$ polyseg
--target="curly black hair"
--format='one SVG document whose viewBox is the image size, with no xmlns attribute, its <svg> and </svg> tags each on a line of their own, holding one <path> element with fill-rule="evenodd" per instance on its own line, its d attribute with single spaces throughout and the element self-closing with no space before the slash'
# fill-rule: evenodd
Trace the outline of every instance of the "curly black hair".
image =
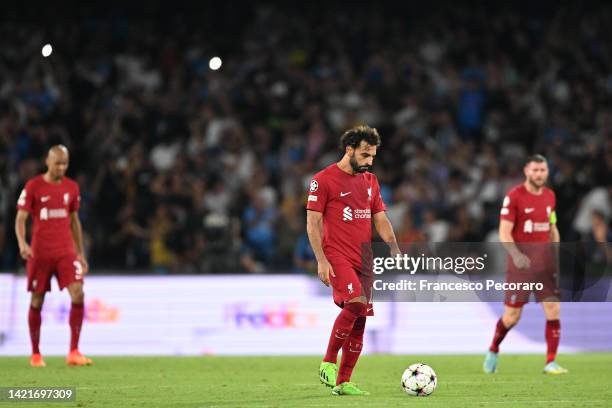
<svg viewBox="0 0 612 408">
<path fill-rule="evenodd" d="M 369 145 L 379 147 L 381 143 L 381 139 L 378 133 L 377 129 L 369 127 L 370 126 L 361 125 L 352 128 L 348 130 L 341 136 L 340 141 L 340 147 L 344 152 L 347 146 L 352 146 L 350 147 L 357 148 L 363 140 Z"/>
</svg>

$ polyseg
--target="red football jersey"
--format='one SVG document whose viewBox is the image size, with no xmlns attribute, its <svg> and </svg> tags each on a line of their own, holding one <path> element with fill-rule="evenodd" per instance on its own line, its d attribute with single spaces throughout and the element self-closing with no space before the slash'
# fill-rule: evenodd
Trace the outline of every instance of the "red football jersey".
<svg viewBox="0 0 612 408">
<path fill-rule="evenodd" d="M 556 202 L 554 192 L 545 187 L 540 195 L 530 194 L 522 184 L 512 189 L 504 199 L 500 217 L 503 220 L 508 220 L 514 223 L 512 236 L 519 250 L 529 257 L 531 264 L 530 268 L 522 271 L 525 273 L 537 271 L 555 271 L 555 261 L 550 243 L 550 237 L 551 225 L 556 224 L 555 206 Z M 509 257 L 508 264 L 510 272 L 516 272 L 513 262 Z M 530 275 L 522 275 L 523 280 L 536 279 Z"/>
<path fill-rule="evenodd" d="M 524 185 L 520 184 L 512 189 L 504 199 L 502 208 L 500 214 L 500 219 L 510 221 L 514 223 L 512 234 L 514 241 L 519 243 L 528 242 L 539 242 L 543 243 L 550 242 L 550 237 L 551 225 L 556 223 L 555 207 L 556 203 L 555 194 L 551 189 L 544 187 L 542 193 L 538 195 L 528 192 Z"/>
<path fill-rule="evenodd" d="M 31 246 L 35 258 L 53 258 L 76 253 L 71 230 L 71 226 L 69 214 L 78 211 L 80 200 L 80 192 L 78 184 L 70 178 L 64 177 L 59 184 L 52 184 L 45 181 L 42 174 L 29 180 L 22 191 L 17 203 L 17 209 L 29 212 L 33 220 L 33 229 Z"/>
<path fill-rule="evenodd" d="M 370 243 L 372 238 L 371 219 L 373 215 L 386 209 L 380 194 L 380 188 L 376 176 L 368 172 L 351 175 L 343 171 L 334 163 L 315 175 L 311 181 L 307 204 L 307 209 L 323 213 L 323 250 L 327 258 L 341 257 L 349 261 L 355 267 L 360 269 L 362 264 L 362 245 Z"/>
</svg>

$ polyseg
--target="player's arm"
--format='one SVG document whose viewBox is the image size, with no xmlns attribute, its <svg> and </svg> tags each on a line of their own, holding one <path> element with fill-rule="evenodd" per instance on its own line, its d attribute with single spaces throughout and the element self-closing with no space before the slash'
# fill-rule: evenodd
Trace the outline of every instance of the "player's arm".
<svg viewBox="0 0 612 408">
<path fill-rule="evenodd" d="M 401 253 L 400 252 L 392 225 L 389 220 L 387 216 L 385 211 L 381 211 L 373 215 L 374 223 L 375 227 L 378 234 L 389 247 L 391 256 L 394 256 Z"/>
<path fill-rule="evenodd" d="M 88 264 L 85 257 L 84 250 L 83 239 L 82 226 L 77 212 L 70 212 L 70 220 L 72 236 L 76 246 L 78 260 L 81 262 L 83 269 L 83 273 L 88 273 Z"/>
<path fill-rule="evenodd" d="M 550 242 L 555 243 L 559 243 L 560 241 L 560 234 L 556 224 L 552 224 L 551 226 L 550 235 Z"/>
<path fill-rule="evenodd" d="M 19 209 L 15 220 L 15 231 L 21 257 L 26 260 L 33 256 L 32 250 L 26 240 L 26 224 L 29 214 L 27 211 Z"/>
<path fill-rule="evenodd" d="M 501 219 L 499 227 L 499 237 L 500 241 L 513 260 L 514 265 L 518 268 L 527 268 L 530 266 L 530 262 L 529 258 L 518 249 L 512 236 L 512 231 L 514 226 L 513 222 L 505 219 Z"/>
<path fill-rule="evenodd" d="M 560 243 L 560 233 L 557 227 L 556 222 L 556 216 L 554 212 L 553 213 L 550 220 L 551 224 L 550 235 L 550 241 L 552 244 L 556 271 L 560 271 L 559 258 L 560 245 L 557 244 Z"/>
<path fill-rule="evenodd" d="M 307 232 L 310 243 L 317 260 L 319 277 L 326 286 L 329 286 L 329 275 L 336 277 L 333 270 L 323 251 L 322 245 L 323 233 L 323 214 L 317 211 L 311 210 L 307 210 Z"/>
</svg>

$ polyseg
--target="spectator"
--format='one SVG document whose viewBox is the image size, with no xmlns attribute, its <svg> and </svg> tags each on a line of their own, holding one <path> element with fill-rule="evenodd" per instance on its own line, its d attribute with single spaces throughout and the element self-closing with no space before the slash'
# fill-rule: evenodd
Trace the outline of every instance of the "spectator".
<svg viewBox="0 0 612 408">
<path fill-rule="evenodd" d="M 64 16 L 67 29 L 53 34 L 62 50 L 43 60 L 38 39 L 45 33 L 28 9 L 19 22 L 3 22 L 3 47 L 0 51 L 0 221 L 3 267 L 15 268 L 19 260 L 12 227 L 15 200 L 25 179 L 37 172 L 41 157 L 51 143 L 65 143 L 72 152 L 69 174 L 82 182 L 82 215 L 91 245 L 91 265 L 124 268 L 156 268 L 164 272 L 284 271 L 309 258 L 297 212 L 313 171 L 338 160 L 337 138 L 347 126 L 363 122 L 379 128 L 383 142 L 374 167 L 395 225 L 406 222 L 406 240 L 483 240 L 495 227 L 504 193 L 523 179 L 521 159 L 538 150 L 549 158 L 551 187 L 556 191 L 559 225 L 563 239 L 586 238 L 591 234 L 593 209 L 610 216 L 608 186 L 612 167 L 611 54 L 612 11 L 604 5 L 582 8 L 561 5 L 553 13 L 541 14 L 517 7 L 499 11 L 489 7 L 423 5 L 417 14 L 381 8 L 374 19 L 367 4 L 319 14 L 315 5 L 306 5 L 299 16 L 287 7 L 248 3 L 243 14 L 202 2 L 191 16 L 162 5 L 148 17 L 152 25 L 128 13 L 120 18 L 84 6 L 78 22 Z M 214 48 L 224 52 L 222 69 L 209 71 L 208 58 Z M 201 25 L 201 15 L 215 15 L 215 21 Z"/>
</svg>

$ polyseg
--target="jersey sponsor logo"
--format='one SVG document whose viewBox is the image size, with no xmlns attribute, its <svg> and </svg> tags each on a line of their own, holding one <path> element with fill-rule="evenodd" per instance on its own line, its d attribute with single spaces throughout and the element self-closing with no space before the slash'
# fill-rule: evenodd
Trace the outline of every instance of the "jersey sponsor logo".
<svg viewBox="0 0 612 408">
<path fill-rule="evenodd" d="M 532 208 L 525 208 L 525 213 L 528 214 L 534 211 L 536 209 Z"/>
<path fill-rule="evenodd" d="M 316 202 L 318 198 L 317 196 L 313 195 L 309 195 L 308 197 L 308 201 L 311 201 Z"/>
<path fill-rule="evenodd" d="M 310 192 L 314 192 L 318 190 L 318 182 L 316 180 L 312 180 L 310 184 Z"/>
<path fill-rule="evenodd" d="M 68 213 L 66 209 L 62 208 L 58 209 L 48 209 L 47 207 L 43 207 L 40 211 L 39 217 L 41 221 L 45 220 L 61 218 L 65 218 L 68 217 Z"/>
<path fill-rule="evenodd" d="M 352 209 L 348 206 L 346 206 L 343 210 L 343 221 L 351 221 L 354 219 L 370 219 L 371 217 L 371 209 Z"/>
<path fill-rule="evenodd" d="M 371 217 L 371 209 L 367 208 L 369 209 L 358 209 L 354 210 L 354 218 L 359 219 L 370 219 Z"/>
<path fill-rule="evenodd" d="M 534 223 L 534 231 L 539 232 L 545 232 L 550 231 L 550 224 L 547 222 L 541 223 L 543 222 L 538 222 Z"/>
<path fill-rule="evenodd" d="M 48 196 L 42 196 L 41 198 L 41 202 L 43 202 L 43 203 L 48 201 L 50 200 L 50 196 L 46 195 Z"/>
<path fill-rule="evenodd" d="M 540 232 L 545 232 L 550 231 L 550 224 L 547 222 L 541 223 L 543 222 L 534 222 L 530 220 L 525 221 L 523 232 L 527 233 Z"/>
<path fill-rule="evenodd" d="M 352 193 L 350 192 L 345 192 L 347 193 L 341 192 L 340 191 L 340 196 L 343 197 L 348 195 Z"/>
<path fill-rule="evenodd" d="M 346 206 L 343 210 L 343 221 L 352 221 L 353 219 L 353 214 L 352 209 L 348 206 Z"/>
<path fill-rule="evenodd" d="M 26 203 L 26 197 L 27 193 L 25 189 L 22 190 L 17 202 L 19 206 L 24 206 Z"/>
</svg>

